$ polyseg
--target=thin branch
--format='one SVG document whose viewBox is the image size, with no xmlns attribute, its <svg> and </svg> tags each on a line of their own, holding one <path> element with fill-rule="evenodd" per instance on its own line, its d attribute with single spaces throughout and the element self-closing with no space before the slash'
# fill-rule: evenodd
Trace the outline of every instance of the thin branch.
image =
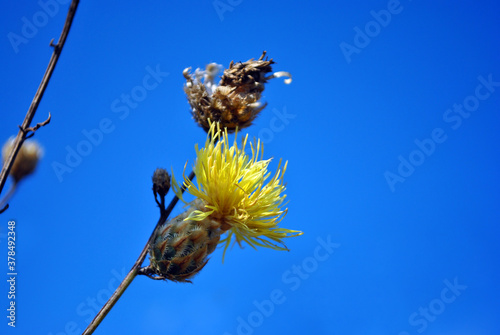
<svg viewBox="0 0 500 335">
<path fill-rule="evenodd" d="M 33 128 L 29 128 L 31 123 L 42 98 L 56 65 L 70 30 L 74 16 L 76 12 L 79 0 L 73 0 L 70 6 L 62 32 L 56 45 L 54 45 L 52 40 L 50 45 L 54 47 L 53 53 L 41 82 L 37 90 L 27 113 L 14 142 L 13 148 L 1 170 L 0 177 L 0 195 L 2 191 L 15 159 L 23 143 L 27 139 L 26 135 L 29 130 L 33 132 L 45 124 L 42 123 L 39 127 L 38 125 Z M 50 122 L 50 113 L 49 115 L 49 119 L 45 121 L 46 123 Z"/>
<path fill-rule="evenodd" d="M 133 266 L 122 282 L 109 299 L 104 305 L 82 334 L 83 335 L 90 335 L 94 332 L 128 287 L 135 277 L 139 274 L 145 274 L 143 273 L 139 273 L 145 259 L 155 236 L 155 234 L 158 228 L 165 223 L 173 209 L 179 200 L 179 199 L 176 195 L 171 201 L 166 210 L 162 211 L 159 220 L 147 242 Z M 188 177 L 191 181 L 196 176 L 192 170 Z M 183 185 L 181 189 L 181 195 L 185 190 L 185 185 Z"/>
<path fill-rule="evenodd" d="M 7 203 L 4 207 L 0 209 L 0 214 L 4 212 L 8 209 L 10 205 Z"/>
<path fill-rule="evenodd" d="M 5 196 L 1 201 L 0 199 L 0 214 L 2 213 L 9 208 L 9 204 L 7 203 L 12 196 L 15 192 L 17 188 L 17 182 L 14 182 L 9 190 Z"/>
</svg>

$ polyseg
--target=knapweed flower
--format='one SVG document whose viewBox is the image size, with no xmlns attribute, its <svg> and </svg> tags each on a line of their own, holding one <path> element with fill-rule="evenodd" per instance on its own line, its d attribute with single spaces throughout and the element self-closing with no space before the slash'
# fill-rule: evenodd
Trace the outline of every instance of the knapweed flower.
<svg viewBox="0 0 500 335">
<path fill-rule="evenodd" d="M 243 241 L 252 246 L 262 246 L 282 250 L 288 250 L 285 246 L 281 246 L 274 243 L 282 244 L 282 238 L 299 235 L 301 232 L 277 227 L 288 210 L 282 208 L 285 200 L 283 177 L 287 164 L 277 170 L 275 174 L 268 180 L 271 174 L 267 170 L 270 160 L 262 160 L 263 149 L 259 140 L 251 144 L 252 157 L 246 154 L 245 149 L 248 139 L 248 134 L 244 139 L 240 149 L 235 138 L 234 143 L 230 147 L 227 130 L 221 131 L 219 123 L 212 123 L 210 128 L 205 147 L 200 149 L 196 146 L 197 159 L 194 168 L 196 183 L 185 177 L 186 191 L 204 202 L 204 208 L 193 211 L 187 218 L 196 221 L 200 221 L 208 217 L 218 221 L 224 231 L 228 231 L 228 235 L 223 241 L 228 247 L 233 237 L 240 245 Z M 173 188 L 177 195 L 182 197 L 177 183 L 173 181 Z"/>
<path fill-rule="evenodd" d="M 272 70 L 273 60 L 264 59 L 266 53 L 265 50 L 258 60 L 251 59 L 242 63 L 231 62 L 228 69 L 225 69 L 219 83 L 215 82 L 217 75 L 223 67 L 215 63 L 208 64 L 205 70 L 195 69 L 194 75 L 190 73 L 191 68 L 184 69 L 183 74 L 187 81 L 184 87 L 194 120 L 207 132 L 210 128 L 208 120 L 219 123 L 230 133 L 234 132 L 236 128 L 241 129 L 250 126 L 261 110 L 265 108 L 266 104 L 259 101 L 264 90 L 264 84 L 271 79 L 285 76 L 289 78 L 284 81 L 288 84 L 292 81 L 290 73 L 281 71 L 268 75 Z"/>
<path fill-rule="evenodd" d="M 186 281 L 201 270 L 218 243 L 224 243 L 224 253 L 233 240 L 241 245 L 243 241 L 253 247 L 260 246 L 280 250 L 288 250 L 282 240 L 287 237 L 300 236 L 302 232 L 278 227 L 279 223 L 287 213 L 287 209 L 283 209 L 285 199 L 283 177 L 287 165 L 279 167 L 272 177 L 267 169 L 271 160 L 262 160 L 263 150 L 260 141 L 250 143 L 252 155 L 246 155 L 245 150 L 248 140 L 248 134 L 244 139 L 240 148 L 235 139 L 232 146 L 229 141 L 227 128 L 223 132 L 218 123 L 211 123 L 205 147 L 200 149 L 196 146 L 197 159 L 194 168 L 197 181 L 193 182 L 184 176 L 184 183 L 187 192 L 195 196 L 195 200 L 187 204 L 189 209 L 177 217 L 169 221 L 158 230 L 150 253 L 153 272 L 162 277 L 177 281 Z M 178 183 L 172 175 L 172 189 L 180 199 L 184 201 Z M 220 238 L 223 233 L 228 234 L 221 241 Z"/>
<path fill-rule="evenodd" d="M 20 181 L 21 179 L 34 172 L 35 169 L 39 160 L 43 156 L 43 151 L 39 144 L 35 141 L 26 140 L 21 147 L 11 168 L 10 173 L 16 183 Z M 14 146 L 15 138 L 11 136 L 4 145 L 2 149 L 3 163 L 5 164 Z"/>
</svg>

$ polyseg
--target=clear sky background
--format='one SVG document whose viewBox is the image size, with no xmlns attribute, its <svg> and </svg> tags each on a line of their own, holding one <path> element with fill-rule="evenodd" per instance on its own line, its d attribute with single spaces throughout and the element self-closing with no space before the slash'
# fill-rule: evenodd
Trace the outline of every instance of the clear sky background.
<svg viewBox="0 0 500 335">
<path fill-rule="evenodd" d="M 205 142 L 205 132 L 193 123 L 183 89 L 182 69 L 217 62 L 227 67 L 230 62 L 258 58 L 264 49 L 276 62 L 274 69 L 292 72 L 293 83 L 286 86 L 280 78 L 267 84 L 263 99 L 269 103 L 253 125 L 243 131 L 265 141 L 265 158 L 274 157 L 271 168 L 276 169 L 279 157 L 289 161 L 286 176 L 289 213 L 281 226 L 304 231 L 304 235 L 287 241 L 290 252 L 233 247 L 222 264 L 222 250 L 217 250 L 192 285 L 136 278 L 95 334 L 303 334 L 483 335 L 500 333 L 499 210 L 500 117 L 499 8 L 495 1 L 467 1 L 440 3 L 429 1 L 235 1 L 169 1 L 117 2 L 81 1 L 65 48 L 33 122 L 42 122 L 51 111 L 53 121 L 34 135 L 46 152 L 36 172 L 22 183 L 8 211 L 0 216 L 0 234 L 6 233 L 8 219 L 16 222 L 17 236 L 16 329 L 7 326 L 6 237 L 1 235 L 0 328 L 1 334 L 80 334 L 142 250 L 159 216 L 151 190 L 151 176 L 156 167 L 172 168 L 179 177 L 187 160 L 190 167 L 195 157 L 194 144 Z M 1 105 L 0 141 L 16 134 L 51 56 L 50 39 L 59 37 L 70 2 L 1 1 L 0 5 Z M 86 136 L 94 133 L 93 144 Z"/>
</svg>

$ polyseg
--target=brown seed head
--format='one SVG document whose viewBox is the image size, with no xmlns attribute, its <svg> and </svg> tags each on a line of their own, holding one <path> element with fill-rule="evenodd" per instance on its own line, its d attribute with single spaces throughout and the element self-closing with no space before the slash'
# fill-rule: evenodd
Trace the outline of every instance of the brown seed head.
<svg viewBox="0 0 500 335">
<path fill-rule="evenodd" d="M 208 64 L 205 70 L 197 69 L 194 74 L 190 74 L 190 68 L 184 69 L 183 74 L 187 82 L 184 88 L 196 122 L 207 132 L 210 128 L 208 120 L 220 122 L 222 128 L 227 128 L 229 133 L 235 132 L 236 128 L 241 129 L 250 126 L 261 110 L 265 108 L 266 104 L 259 101 L 264 90 L 264 85 L 270 79 L 285 76 L 292 77 L 288 72 L 278 72 L 268 75 L 272 70 L 273 59 L 264 59 L 266 53 L 265 50 L 258 60 L 251 59 L 242 63 L 231 62 L 228 69 L 225 69 L 219 83 L 215 84 L 214 80 L 220 70 L 221 66 L 214 63 Z M 290 83 L 292 79 L 287 79 L 284 83 Z"/>
</svg>

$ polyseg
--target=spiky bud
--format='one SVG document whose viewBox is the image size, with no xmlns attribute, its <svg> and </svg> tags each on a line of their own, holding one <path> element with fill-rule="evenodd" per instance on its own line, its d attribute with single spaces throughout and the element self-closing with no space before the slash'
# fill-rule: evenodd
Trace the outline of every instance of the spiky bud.
<svg viewBox="0 0 500 335">
<path fill-rule="evenodd" d="M 194 119 L 207 133 L 210 127 L 209 120 L 221 123 L 222 128 L 226 128 L 230 134 L 237 128 L 241 129 L 250 126 L 261 110 L 265 108 L 266 104 L 259 101 L 264 90 L 264 85 L 270 79 L 285 76 L 290 77 L 285 83 L 291 83 L 291 76 L 288 72 L 277 72 L 268 76 L 267 75 L 272 69 L 273 60 L 264 59 L 266 53 L 265 50 L 258 60 L 251 59 L 245 62 L 235 64 L 232 60 L 228 69 L 224 70 L 219 84 L 215 84 L 215 79 L 222 66 L 214 63 L 208 64 L 205 70 L 196 69 L 195 74 L 190 74 L 190 68 L 184 69 L 183 74 L 187 82 L 184 88 L 191 108 Z"/>
<path fill-rule="evenodd" d="M 161 279 L 168 279 L 177 282 L 190 282 L 190 278 L 194 276 L 205 266 L 208 261 L 208 257 L 215 249 L 220 239 L 220 235 L 225 231 L 220 223 L 210 218 L 199 221 L 185 220 L 193 211 L 200 210 L 203 205 L 201 200 L 197 199 L 189 204 L 188 210 L 168 221 L 157 230 L 150 251 L 150 263 L 149 270 Z"/>
<path fill-rule="evenodd" d="M 28 175 L 34 172 L 35 169 L 39 160 L 43 156 L 43 151 L 39 144 L 35 141 L 26 140 L 21 147 L 11 168 L 10 173 L 16 183 Z M 4 145 L 2 149 L 3 163 L 5 164 L 14 146 L 15 138 L 11 137 Z"/>
<path fill-rule="evenodd" d="M 154 173 L 152 178 L 153 184 L 153 190 L 155 197 L 158 193 L 161 197 L 165 197 L 165 196 L 168 192 L 170 188 L 170 176 L 166 170 L 161 168 L 157 168 Z"/>
</svg>

